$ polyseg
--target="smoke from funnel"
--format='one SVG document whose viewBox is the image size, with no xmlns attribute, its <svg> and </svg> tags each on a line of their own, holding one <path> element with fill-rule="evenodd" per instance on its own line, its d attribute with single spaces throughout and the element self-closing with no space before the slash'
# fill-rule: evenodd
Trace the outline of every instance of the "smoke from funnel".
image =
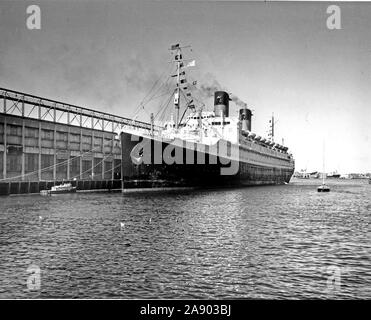
<svg viewBox="0 0 371 320">
<path fill-rule="evenodd" d="M 233 95 L 232 94 L 231 99 L 237 106 L 238 106 L 242 108 L 248 107 L 247 106 L 247 104 L 239 98 L 237 96 Z"/>
<path fill-rule="evenodd" d="M 218 91 L 223 91 L 230 92 L 227 88 L 223 87 L 215 78 L 211 73 L 207 73 L 200 82 L 199 91 L 203 97 L 205 99 L 213 97 L 215 92 Z M 235 103 L 235 104 L 241 108 L 247 107 L 247 104 L 235 95 L 231 94 L 230 95 L 231 100 Z"/>
<path fill-rule="evenodd" d="M 222 90 L 222 86 L 220 85 L 218 81 L 214 80 L 213 81 L 211 84 L 201 84 L 200 89 L 203 94 L 207 98 L 212 97 L 214 96 L 214 92 Z"/>
</svg>

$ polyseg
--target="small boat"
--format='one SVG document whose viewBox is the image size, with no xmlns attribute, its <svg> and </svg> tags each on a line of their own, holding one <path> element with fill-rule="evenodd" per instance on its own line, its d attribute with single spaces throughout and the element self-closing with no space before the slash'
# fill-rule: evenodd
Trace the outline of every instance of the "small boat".
<svg viewBox="0 0 371 320">
<path fill-rule="evenodd" d="M 40 191 L 40 194 L 44 195 L 57 194 L 68 193 L 72 193 L 76 192 L 76 187 L 72 186 L 72 184 L 70 183 L 62 183 L 64 184 L 54 186 L 50 189 L 52 190 L 44 190 Z"/>
<path fill-rule="evenodd" d="M 324 184 L 320 186 L 317 188 L 318 193 L 319 192 L 330 192 L 330 188 Z"/>
</svg>

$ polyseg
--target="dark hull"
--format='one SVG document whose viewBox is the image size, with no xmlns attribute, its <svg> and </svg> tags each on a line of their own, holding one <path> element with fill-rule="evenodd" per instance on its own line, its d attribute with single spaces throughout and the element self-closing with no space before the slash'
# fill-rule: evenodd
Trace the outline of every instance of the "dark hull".
<svg viewBox="0 0 371 320">
<path fill-rule="evenodd" d="M 320 192 L 330 192 L 330 188 L 325 186 L 321 186 L 317 188 L 317 191 Z"/>
<path fill-rule="evenodd" d="M 124 132 L 121 134 L 122 152 L 122 173 L 123 191 L 132 189 L 167 188 L 182 188 L 186 187 L 199 188 L 231 187 L 240 186 L 269 185 L 283 184 L 289 182 L 294 171 L 293 165 L 291 168 L 285 168 L 261 166 L 240 161 L 232 161 L 233 165 L 237 166 L 238 170 L 235 174 L 229 175 L 221 175 L 221 168 L 229 167 L 223 159 L 218 157 L 216 163 L 210 164 L 211 155 L 206 148 L 205 152 L 193 151 L 196 164 L 188 164 L 185 157 L 185 152 L 183 152 L 183 164 L 178 162 L 173 164 L 162 163 L 154 164 L 154 145 L 157 143 L 150 139 L 152 152 L 151 157 L 151 163 L 134 164 L 131 153 L 134 147 L 141 141 L 142 137 L 137 141 L 132 141 L 132 135 Z M 197 163 L 198 156 L 205 159 L 204 163 Z M 167 147 L 170 143 L 161 143 L 162 150 Z"/>
</svg>

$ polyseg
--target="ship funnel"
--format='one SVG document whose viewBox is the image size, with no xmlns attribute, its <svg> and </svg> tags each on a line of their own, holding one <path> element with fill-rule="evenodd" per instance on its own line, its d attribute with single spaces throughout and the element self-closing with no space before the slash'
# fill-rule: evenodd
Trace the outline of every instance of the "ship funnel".
<svg viewBox="0 0 371 320">
<path fill-rule="evenodd" d="M 252 113 L 250 109 L 249 109 L 245 106 L 239 110 L 239 120 L 241 121 L 242 127 L 242 131 L 251 131 L 251 123 Z"/>
<path fill-rule="evenodd" d="M 224 91 L 216 91 L 214 94 L 214 108 L 215 116 L 217 116 L 222 117 L 223 115 L 226 117 L 230 116 L 229 115 L 229 101 L 231 100 L 228 93 Z"/>
</svg>

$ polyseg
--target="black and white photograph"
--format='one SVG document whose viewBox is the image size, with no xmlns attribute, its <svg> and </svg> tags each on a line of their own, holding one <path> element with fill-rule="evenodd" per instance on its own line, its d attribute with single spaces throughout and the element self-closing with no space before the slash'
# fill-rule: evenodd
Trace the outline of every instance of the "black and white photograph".
<svg viewBox="0 0 371 320">
<path fill-rule="evenodd" d="M 134 310 L 138 318 L 162 318 L 218 316 L 228 319 L 234 313 L 230 300 L 371 300 L 371 2 L 266 1 L 70 0 L 0 1 L 0 300 L 146 300 Z M 194 301 L 180 309 L 164 304 L 161 300 Z"/>
</svg>

